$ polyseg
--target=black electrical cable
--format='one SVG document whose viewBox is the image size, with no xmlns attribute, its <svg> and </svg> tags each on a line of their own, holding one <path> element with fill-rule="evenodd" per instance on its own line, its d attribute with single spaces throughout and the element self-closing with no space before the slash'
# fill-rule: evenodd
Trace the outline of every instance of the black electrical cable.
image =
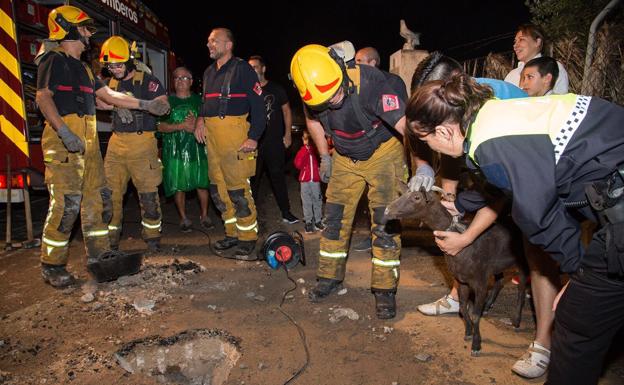
<svg viewBox="0 0 624 385">
<path fill-rule="evenodd" d="M 310 355 L 307 344 L 306 337 L 305 333 L 303 329 L 286 311 L 281 308 L 286 298 L 287 294 L 297 289 L 297 284 L 289 275 L 288 269 L 285 264 L 282 264 L 286 273 L 287 279 L 291 281 L 294 285 L 294 287 L 284 292 L 281 299 L 280 304 L 277 308 L 297 329 L 305 351 L 306 359 L 304 365 L 293 374 L 283 385 L 287 385 L 290 384 L 305 371 L 309 364 L 310 359 Z"/>
</svg>

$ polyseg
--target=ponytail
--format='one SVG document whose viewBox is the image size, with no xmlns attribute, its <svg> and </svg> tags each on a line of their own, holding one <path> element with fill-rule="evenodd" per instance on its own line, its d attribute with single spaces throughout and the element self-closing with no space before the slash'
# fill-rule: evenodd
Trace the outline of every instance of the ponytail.
<svg viewBox="0 0 624 385">
<path fill-rule="evenodd" d="M 467 129 L 479 110 L 487 100 L 493 98 L 493 90 L 488 86 L 478 84 L 473 78 L 463 73 L 453 75 L 450 79 L 445 81 L 441 80 L 429 82 L 418 89 L 409 100 L 406 110 L 406 117 L 408 125 L 407 133 L 410 140 L 416 139 L 416 133 L 427 134 L 435 131 L 435 127 L 444 123 L 459 123 L 463 134 Z"/>
</svg>

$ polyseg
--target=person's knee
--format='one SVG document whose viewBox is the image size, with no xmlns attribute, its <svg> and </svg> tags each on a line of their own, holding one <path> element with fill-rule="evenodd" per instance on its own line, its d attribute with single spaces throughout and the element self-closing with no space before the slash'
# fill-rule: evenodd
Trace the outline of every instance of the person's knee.
<svg viewBox="0 0 624 385">
<path fill-rule="evenodd" d="M 139 199 L 143 208 L 144 212 L 144 217 L 147 219 L 156 220 L 160 218 L 159 204 L 158 197 L 158 192 L 150 192 L 146 193 L 139 193 Z"/>
<path fill-rule="evenodd" d="M 244 189 L 238 189 L 236 190 L 228 190 L 228 194 L 234 206 L 236 215 L 239 218 L 243 218 L 248 216 L 252 214 L 250 209 L 248 200 L 245 196 Z"/>
<path fill-rule="evenodd" d="M 330 240 L 338 240 L 340 237 L 340 232 L 342 228 L 342 221 L 344 214 L 344 205 L 337 203 L 329 202 L 326 205 L 325 217 L 326 219 L 326 227 L 323 231 L 323 237 L 324 237 Z"/>
<path fill-rule="evenodd" d="M 82 197 L 82 194 L 64 194 L 64 207 L 62 216 L 57 230 L 62 233 L 66 234 L 71 233 L 74 224 L 79 214 Z"/>
</svg>

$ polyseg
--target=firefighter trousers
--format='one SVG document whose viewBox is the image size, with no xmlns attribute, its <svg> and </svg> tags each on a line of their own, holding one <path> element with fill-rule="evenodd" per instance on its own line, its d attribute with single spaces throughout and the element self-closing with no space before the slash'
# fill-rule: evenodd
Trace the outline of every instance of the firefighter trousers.
<svg viewBox="0 0 624 385">
<path fill-rule="evenodd" d="M 130 178 L 137 190 L 141 211 L 142 238 L 146 240 L 159 239 L 161 235 L 162 218 L 158 192 L 158 187 L 162 180 L 162 165 L 158 156 L 157 141 L 153 132 L 114 132 L 109 142 L 104 164 L 107 185 L 112 191 L 113 215 L 108 227 L 109 231 L 111 246 L 117 248 L 119 244 L 123 219 L 123 200 Z"/>
<path fill-rule="evenodd" d="M 50 196 L 49 207 L 43 230 L 41 262 L 52 265 L 67 265 L 69 241 L 74 224 L 80 213 L 83 237 L 88 257 L 97 257 L 100 253 L 110 250 L 107 225 L 110 220 L 112 210 L 111 193 L 105 184 L 103 164 L 96 127 L 96 116 L 79 116 L 74 113 L 62 117 L 69 129 L 85 143 L 85 154 L 68 152 L 55 130 L 46 122 L 42 138 L 42 149 L 45 166 L 45 180 Z"/>
<path fill-rule="evenodd" d="M 253 154 L 240 152 L 238 149 L 247 138 L 249 127 L 246 114 L 241 116 L 227 116 L 223 119 L 216 117 L 203 118 L 206 129 L 206 141 L 210 184 L 209 191 L 216 208 L 220 211 L 224 223 L 226 236 L 235 237 L 242 241 L 257 241 L 258 233 L 257 216 L 255 204 L 252 196 L 249 178 L 255 174 L 256 160 Z"/>
<path fill-rule="evenodd" d="M 371 219 L 372 245 L 372 267 L 371 288 L 376 291 L 396 291 L 399 275 L 401 241 L 399 234 L 388 234 L 381 225 L 385 207 L 398 197 L 397 183 L 401 180 L 405 181 L 406 169 L 403 157 L 403 148 L 400 142 L 394 137 L 382 144 L 367 161 L 354 161 L 334 151 L 332 172 L 326 194 L 325 218 L 326 227 L 321 236 L 319 263 L 317 276 L 341 281 L 344 279 L 353 220 L 358 202 L 367 184 L 369 189 L 368 196 Z"/>
</svg>

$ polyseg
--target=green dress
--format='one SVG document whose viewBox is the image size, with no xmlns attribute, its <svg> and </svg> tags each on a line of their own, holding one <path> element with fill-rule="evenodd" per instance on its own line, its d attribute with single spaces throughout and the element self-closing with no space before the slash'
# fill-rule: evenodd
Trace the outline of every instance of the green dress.
<svg viewBox="0 0 624 385">
<path fill-rule="evenodd" d="M 175 132 L 160 133 L 162 140 L 163 183 L 165 195 L 169 197 L 178 191 L 190 191 L 198 188 L 207 189 L 209 185 L 207 156 L 205 145 L 198 143 L 194 135 L 185 131 L 173 131 Z M 193 93 L 190 97 L 182 99 L 171 95 L 168 99 L 171 107 L 170 114 L 162 118 L 160 121 L 171 124 L 177 124 L 184 121 L 189 112 L 196 116 L 202 103 L 201 98 Z"/>
</svg>

